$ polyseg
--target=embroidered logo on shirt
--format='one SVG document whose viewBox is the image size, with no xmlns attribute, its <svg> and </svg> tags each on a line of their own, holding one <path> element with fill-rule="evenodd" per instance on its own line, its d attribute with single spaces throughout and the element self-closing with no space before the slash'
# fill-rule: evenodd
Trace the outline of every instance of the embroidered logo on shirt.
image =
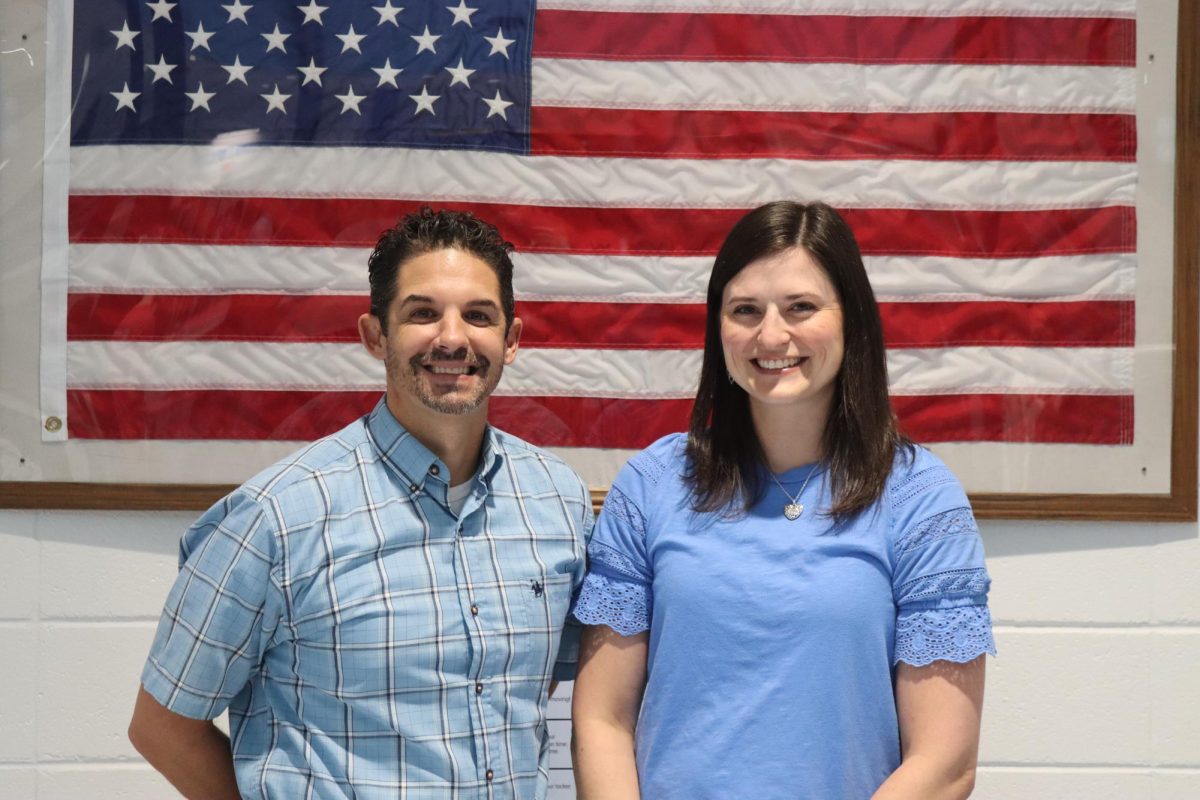
<svg viewBox="0 0 1200 800">
<path fill-rule="evenodd" d="M 531 588 L 533 593 L 535 597 L 541 597 L 544 592 L 544 587 L 542 583 L 538 581 L 534 580 L 531 584 Z"/>
</svg>

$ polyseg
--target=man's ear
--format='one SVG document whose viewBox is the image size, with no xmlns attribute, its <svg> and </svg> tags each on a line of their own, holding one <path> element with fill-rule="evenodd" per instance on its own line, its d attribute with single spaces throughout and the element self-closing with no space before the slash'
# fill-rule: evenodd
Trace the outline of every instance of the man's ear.
<svg viewBox="0 0 1200 800">
<path fill-rule="evenodd" d="M 510 364 L 514 361 L 519 345 L 520 336 L 522 331 L 522 322 L 520 318 L 514 317 L 505 338 L 505 348 L 504 365 Z"/>
<path fill-rule="evenodd" d="M 360 340 L 364 347 L 371 355 L 380 360 L 384 360 L 386 355 L 385 338 L 380 320 L 372 314 L 368 313 L 361 315 L 358 319 L 358 329 Z"/>
</svg>

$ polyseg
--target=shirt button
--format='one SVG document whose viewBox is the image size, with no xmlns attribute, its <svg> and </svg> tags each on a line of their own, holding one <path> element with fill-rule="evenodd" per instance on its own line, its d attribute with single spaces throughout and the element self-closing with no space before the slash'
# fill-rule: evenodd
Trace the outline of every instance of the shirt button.
<svg viewBox="0 0 1200 800">
<path fill-rule="evenodd" d="M 494 777 L 494 773 L 492 769 L 488 769 L 485 774 L 487 781 L 492 781 Z"/>
<path fill-rule="evenodd" d="M 410 484 L 409 488 L 411 493 L 412 492 L 414 493 L 418 492 L 420 487 L 416 484 Z"/>
<path fill-rule="evenodd" d="M 429 473 L 435 476 L 439 474 L 440 470 L 438 466 L 435 464 L 430 466 Z"/>
<path fill-rule="evenodd" d="M 479 612 L 479 609 L 477 605 L 473 604 L 472 604 L 470 608 L 472 615 L 476 615 L 477 616 Z"/>
<path fill-rule="evenodd" d="M 476 694 L 481 694 L 483 691 L 483 685 L 480 681 L 475 684 L 475 690 Z"/>
</svg>

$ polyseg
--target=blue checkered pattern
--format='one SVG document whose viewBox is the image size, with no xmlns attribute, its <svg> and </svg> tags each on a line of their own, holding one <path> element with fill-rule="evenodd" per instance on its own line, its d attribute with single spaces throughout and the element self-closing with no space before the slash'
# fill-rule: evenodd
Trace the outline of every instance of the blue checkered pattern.
<svg viewBox="0 0 1200 800">
<path fill-rule="evenodd" d="M 506 434 L 489 428 L 473 490 L 458 518 L 446 505 L 447 467 L 397 423 L 382 401 L 370 415 L 258 475 L 209 510 L 183 536 L 180 573 L 170 593 L 142 679 L 146 688 L 162 705 L 191 718 L 213 718 L 229 707 L 233 751 L 241 793 L 248 798 L 411 798 L 541 798 L 546 791 L 548 743 L 545 706 L 549 681 L 573 677 L 578 630 L 563 625 L 572 595 L 582 580 L 592 517 L 589 495 L 578 477 L 559 460 Z"/>
</svg>

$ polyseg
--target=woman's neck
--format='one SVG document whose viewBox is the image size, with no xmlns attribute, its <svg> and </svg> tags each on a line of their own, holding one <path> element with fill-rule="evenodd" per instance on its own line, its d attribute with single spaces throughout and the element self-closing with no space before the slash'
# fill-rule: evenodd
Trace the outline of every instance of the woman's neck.
<svg viewBox="0 0 1200 800">
<path fill-rule="evenodd" d="M 824 435 L 829 413 L 829 402 L 817 404 L 769 405 L 756 403 L 752 400 L 750 405 L 753 424 L 768 467 L 773 473 L 780 473 L 821 459 L 824 455 Z"/>
</svg>

